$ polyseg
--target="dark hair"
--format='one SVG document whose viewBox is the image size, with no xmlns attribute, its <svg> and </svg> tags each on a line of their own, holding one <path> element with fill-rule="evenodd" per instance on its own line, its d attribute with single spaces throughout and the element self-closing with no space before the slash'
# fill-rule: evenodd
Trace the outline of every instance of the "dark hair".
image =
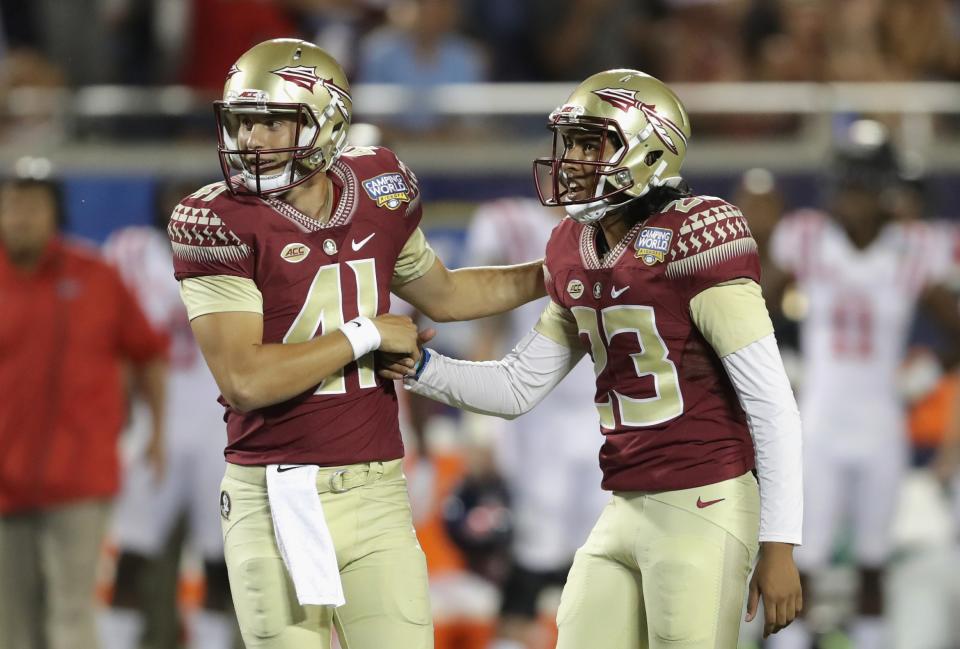
<svg viewBox="0 0 960 649">
<path fill-rule="evenodd" d="M 651 188 L 644 196 L 627 204 L 627 216 L 632 224 L 645 220 L 654 213 L 658 212 L 666 205 L 672 201 L 692 195 L 692 191 L 686 181 L 682 181 L 675 186 L 660 186 Z"/>
<path fill-rule="evenodd" d="M 0 189 L 14 189 L 23 190 L 38 189 L 47 193 L 52 199 L 54 207 L 56 228 L 61 231 L 67 224 L 62 184 L 57 180 L 46 178 L 42 179 L 18 177 L 9 177 L 0 182 Z"/>
</svg>

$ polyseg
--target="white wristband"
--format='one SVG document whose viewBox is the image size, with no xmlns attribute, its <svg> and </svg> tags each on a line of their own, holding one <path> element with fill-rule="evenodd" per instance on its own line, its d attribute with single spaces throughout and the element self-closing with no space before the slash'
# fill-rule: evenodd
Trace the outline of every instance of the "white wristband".
<svg viewBox="0 0 960 649">
<path fill-rule="evenodd" d="M 353 350 L 355 360 L 379 348 L 381 341 L 381 337 L 378 329 L 372 320 L 366 317 L 361 316 L 345 323 L 339 328 L 348 340 Z"/>
</svg>

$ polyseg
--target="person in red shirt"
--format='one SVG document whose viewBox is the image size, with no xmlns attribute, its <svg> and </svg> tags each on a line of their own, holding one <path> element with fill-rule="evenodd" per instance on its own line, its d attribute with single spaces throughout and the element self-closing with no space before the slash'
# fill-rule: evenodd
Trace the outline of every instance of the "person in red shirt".
<svg viewBox="0 0 960 649">
<path fill-rule="evenodd" d="M 96 251 L 60 238 L 59 186 L 47 180 L 19 179 L 0 183 L 0 379 L 0 553 L 0 649 L 89 649 L 98 647 L 94 621 L 94 586 L 97 561 L 112 498 L 120 482 L 117 440 L 126 413 L 124 371 L 127 361 L 151 408 L 153 433 L 149 448 L 155 471 L 162 471 L 162 439 L 166 341 L 153 331 L 114 269 L 98 258 Z"/>
</svg>

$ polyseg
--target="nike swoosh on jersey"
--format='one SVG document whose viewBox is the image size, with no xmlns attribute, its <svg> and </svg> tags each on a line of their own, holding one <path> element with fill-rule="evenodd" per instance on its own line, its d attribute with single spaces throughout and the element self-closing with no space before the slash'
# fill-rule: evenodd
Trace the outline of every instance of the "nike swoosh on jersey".
<svg viewBox="0 0 960 649">
<path fill-rule="evenodd" d="M 354 252 L 358 251 L 368 242 L 374 237 L 376 233 L 371 233 L 370 235 L 358 242 L 355 239 L 351 241 L 351 247 Z"/>
<path fill-rule="evenodd" d="M 725 500 L 725 498 L 721 498 L 713 500 L 705 501 L 703 501 L 699 496 L 696 505 L 701 509 L 707 507 Z"/>
<path fill-rule="evenodd" d="M 629 285 L 619 289 L 612 286 L 611 289 L 611 298 L 617 298 L 631 287 Z"/>
</svg>

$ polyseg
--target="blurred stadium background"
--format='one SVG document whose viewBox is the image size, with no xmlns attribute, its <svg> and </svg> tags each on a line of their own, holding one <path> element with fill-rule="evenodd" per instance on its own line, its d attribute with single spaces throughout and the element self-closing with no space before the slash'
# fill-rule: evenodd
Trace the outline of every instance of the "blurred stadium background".
<svg viewBox="0 0 960 649">
<path fill-rule="evenodd" d="M 738 200 L 751 195 L 775 196 L 784 211 L 823 204 L 830 187 L 829 171 L 834 142 L 854 120 L 870 117 L 886 126 L 896 147 L 903 174 L 918 189 L 920 218 L 955 220 L 960 202 L 960 2 L 945 0 L 25 0 L 0 0 L 0 166 L 6 175 L 59 178 L 64 183 L 68 232 L 99 243 L 120 226 L 153 223 L 157 198 L 169 184 L 198 186 L 220 179 L 211 106 L 231 62 L 250 45 L 271 37 L 300 36 L 327 48 L 344 64 L 353 83 L 356 143 L 378 141 L 394 149 L 421 179 L 428 236 L 449 267 L 463 263 L 465 230 L 480 204 L 506 197 L 535 197 L 530 162 L 549 148 L 544 116 L 586 75 L 608 67 L 633 67 L 670 82 L 691 112 L 694 135 L 685 174 L 697 192 Z M 899 546 L 887 588 L 892 592 L 888 617 L 899 624 L 898 647 L 960 648 L 960 592 L 956 517 L 948 514 L 945 491 L 924 476 L 958 400 L 956 369 L 948 367 L 910 387 L 917 484 L 897 523 Z M 468 576 L 472 563 L 448 537 L 442 519 L 446 500 L 464 474 L 484 469 L 483 448 L 496 443 L 496 424 L 430 408 L 411 428 L 422 427 L 420 460 L 411 459 L 411 490 L 434 577 L 440 585 L 452 575 L 464 575 L 461 609 L 446 611 L 455 598 L 444 596 L 437 606 L 438 648 L 483 647 L 495 626 L 496 595 L 480 576 Z M 840 567 L 821 577 L 828 597 L 814 613 L 830 647 L 852 646 L 840 630 L 854 584 L 840 545 Z M 940 644 L 912 644 L 910 628 L 936 609 L 944 622 Z M 146 644 L 172 648 L 181 639 L 175 616 L 160 612 Z M 471 356 L 474 328 L 461 325 L 443 330 L 440 345 L 454 353 Z M 948 345 L 933 326 L 918 318 L 910 346 L 937 352 Z M 194 606 L 203 584 L 187 554 L 180 587 L 183 606 Z M 545 648 L 555 598 L 542 598 Z M 110 552 L 105 551 L 102 597 L 110 590 Z M 759 647 L 756 629 L 745 630 L 743 647 Z M 802 301 L 784 310 L 789 318 L 802 318 Z"/>
</svg>

